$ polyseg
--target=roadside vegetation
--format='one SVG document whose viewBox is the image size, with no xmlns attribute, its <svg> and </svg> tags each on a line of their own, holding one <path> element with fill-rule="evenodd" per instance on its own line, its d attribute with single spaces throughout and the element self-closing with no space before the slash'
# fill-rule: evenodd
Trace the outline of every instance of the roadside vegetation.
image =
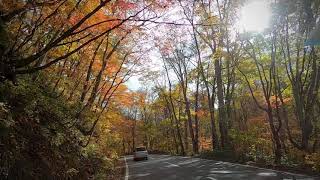
<svg viewBox="0 0 320 180">
<path fill-rule="evenodd" d="M 17 0 L 0 1 L 0 179 L 118 179 L 122 173 L 120 156 L 132 153 L 137 146 L 145 146 L 152 153 L 166 153 L 185 156 L 189 155 L 311 174 L 320 174 L 320 70 L 319 33 L 320 1 L 281 0 L 270 3 L 272 13 L 269 27 L 260 32 L 248 32 L 237 29 L 236 25 L 239 20 L 239 11 L 252 1 L 230 0 L 187 1 L 153 0 L 141 1 L 111 0 L 35 0 L 31 1 Z M 132 76 L 140 77 L 140 88 L 132 91 L 138 82 L 130 83 Z"/>
<path fill-rule="evenodd" d="M 71 125 L 77 112 L 80 107 L 79 104 L 68 104 L 65 98 L 57 97 L 60 95 L 52 91 L 46 84 L 47 77 L 39 78 L 34 83 L 29 76 L 19 80 L 19 86 L 14 86 L 10 83 L 5 83 L 0 86 L 1 104 L 1 119 L 0 123 L 1 135 L 0 140 L 1 160 L 0 164 L 1 168 L 1 177 L 7 177 L 9 179 L 66 179 L 70 178 L 81 179 L 87 179 L 91 177 L 95 177 L 95 179 L 113 179 L 113 173 L 117 167 L 117 160 L 118 156 L 114 149 L 103 151 L 112 142 L 108 141 L 99 142 L 96 140 L 89 145 L 84 146 L 86 139 L 77 128 Z M 89 112 L 83 119 L 90 119 Z M 111 135 L 102 138 L 110 138 Z"/>
</svg>

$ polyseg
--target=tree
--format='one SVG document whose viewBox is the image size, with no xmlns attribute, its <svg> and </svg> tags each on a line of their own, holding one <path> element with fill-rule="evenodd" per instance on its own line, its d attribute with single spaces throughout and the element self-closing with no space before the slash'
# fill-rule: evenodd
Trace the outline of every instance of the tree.
<svg viewBox="0 0 320 180">
<path fill-rule="evenodd" d="M 12 30 L 9 34 L 9 43 L 5 45 L 4 49 L 1 53 L 1 77 L 2 81 L 8 79 L 14 81 L 16 74 L 21 74 L 32 73 L 47 68 L 56 63 L 69 57 L 104 36 L 119 28 L 129 28 L 124 24 L 128 21 L 132 22 L 132 18 L 137 17 L 149 6 L 145 6 L 131 15 L 126 14 L 126 9 L 135 8 L 132 3 L 122 1 L 117 4 L 110 3 L 110 0 L 100 1 L 71 1 L 65 0 L 60 2 L 56 1 L 51 1 L 31 4 L 29 1 L 20 3 L 20 9 L 4 9 L 2 14 L 2 27 Z M 71 51 L 62 53 L 56 56 L 58 50 L 67 46 L 73 46 Z M 125 11 L 113 11 L 118 5 Z M 52 58 L 43 59 L 44 56 L 48 56 L 48 54 L 55 54 Z M 113 14 L 110 16 L 103 14 L 104 10 Z M 10 7 L 11 0 L 6 5 Z M 140 24 L 144 24 L 145 18 Z M 22 22 L 20 19 L 26 19 Z"/>
</svg>

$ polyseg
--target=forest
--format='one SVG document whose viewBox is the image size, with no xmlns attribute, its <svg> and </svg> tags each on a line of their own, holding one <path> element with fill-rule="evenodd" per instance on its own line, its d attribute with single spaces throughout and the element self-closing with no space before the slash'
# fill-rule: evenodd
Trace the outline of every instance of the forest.
<svg viewBox="0 0 320 180">
<path fill-rule="evenodd" d="M 192 156 L 314 175 L 320 175 L 320 0 L 116 0 L 0 0 L 0 179 L 121 179 L 120 157 L 132 153 L 137 146 L 145 146 L 150 153 L 183 156 Z M 240 25 L 242 9 L 257 1 L 270 8 L 269 26 L 261 30 L 246 30 L 246 25 Z M 262 12 L 259 17 L 268 16 Z"/>
</svg>

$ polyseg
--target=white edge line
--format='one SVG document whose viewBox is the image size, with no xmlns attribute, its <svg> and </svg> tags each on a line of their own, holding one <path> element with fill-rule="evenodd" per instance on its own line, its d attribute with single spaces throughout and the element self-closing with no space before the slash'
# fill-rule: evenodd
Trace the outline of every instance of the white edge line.
<svg viewBox="0 0 320 180">
<path fill-rule="evenodd" d="M 125 165 L 126 168 L 124 180 L 128 180 L 129 178 L 129 170 L 128 166 L 125 155 L 124 157 Z"/>
</svg>

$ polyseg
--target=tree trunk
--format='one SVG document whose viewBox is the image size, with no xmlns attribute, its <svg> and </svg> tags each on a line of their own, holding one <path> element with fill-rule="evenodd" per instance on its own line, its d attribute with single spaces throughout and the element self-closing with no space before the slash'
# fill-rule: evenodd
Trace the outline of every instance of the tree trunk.
<svg viewBox="0 0 320 180">
<path fill-rule="evenodd" d="M 198 70 L 197 79 L 196 85 L 195 102 L 195 153 L 198 154 L 199 152 L 199 126 L 198 113 L 199 103 L 198 105 L 199 101 L 199 85 L 200 81 L 199 79 L 200 75 Z"/>
<path fill-rule="evenodd" d="M 209 111 L 210 115 L 211 133 L 212 149 L 218 148 L 220 147 L 219 142 L 218 136 L 216 130 L 215 120 L 214 113 L 214 100 L 212 103 L 212 97 L 215 96 L 214 90 L 215 88 L 213 84 L 213 92 L 211 96 L 210 91 L 208 80 L 206 76 L 205 75 L 204 68 L 202 62 L 201 53 L 196 33 L 196 29 L 193 23 L 193 18 L 190 22 L 193 28 L 193 35 L 197 52 L 198 60 L 198 77 L 199 79 L 200 74 L 205 85 L 207 95 Z M 186 12 L 185 15 L 187 16 Z"/>
<path fill-rule="evenodd" d="M 92 72 L 92 68 L 96 58 L 96 56 L 101 45 L 104 39 L 102 39 L 95 50 L 92 58 L 88 67 L 86 75 L 86 79 L 84 83 L 83 88 L 80 99 L 81 102 L 84 102 L 86 95 L 89 90 L 89 84 Z"/>
<path fill-rule="evenodd" d="M 183 96 L 185 104 L 185 111 L 187 115 L 187 120 L 189 132 L 191 138 L 193 151 L 194 155 L 196 152 L 196 148 L 194 132 L 193 128 L 192 117 L 190 108 L 190 104 L 189 100 L 187 96 L 186 88 L 185 87 L 181 90 L 183 91 Z"/>
<path fill-rule="evenodd" d="M 214 64 L 215 68 L 215 72 L 217 84 L 217 94 L 218 102 L 219 120 L 219 127 L 221 138 L 221 147 L 222 149 L 226 148 L 226 147 L 228 143 L 228 138 L 227 121 L 225 114 L 225 106 L 223 94 L 223 86 L 221 70 L 220 60 L 216 59 Z"/>
<path fill-rule="evenodd" d="M 172 115 L 175 121 L 175 125 L 177 134 L 179 141 L 181 152 L 181 153 L 184 157 L 185 153 L 185 149 L 184 149 L 182 137 L 180 129 L 181 125 L 180 122 L 180 112 L 181 114 L 180 108 L 181 104 L 179 107 L 179 120 L 176 113 L 175 107 L 173 103 L 172 92 L 172 88 L 171 79 L 170 81 L 168 70 L 166 65 L 164 62 L 164 68 L 165 68 L 168 81 L 169 87 L 169 100 L 168 104 L 171 110 Z"/>
<path fill-rule="evenodd" d="M 275 147 L 274 146 L 275 161 L 276 164 L 280 164 L 282 155 L 281 141 L 280 140 L 279 135 L 274 125 L 274 118 L 273 116 L 270 102 L 268 102 L 268 109 L 267 114 L 268 116 L 268 120 L 272 134 L 272 137 Z"/>
</svg>

